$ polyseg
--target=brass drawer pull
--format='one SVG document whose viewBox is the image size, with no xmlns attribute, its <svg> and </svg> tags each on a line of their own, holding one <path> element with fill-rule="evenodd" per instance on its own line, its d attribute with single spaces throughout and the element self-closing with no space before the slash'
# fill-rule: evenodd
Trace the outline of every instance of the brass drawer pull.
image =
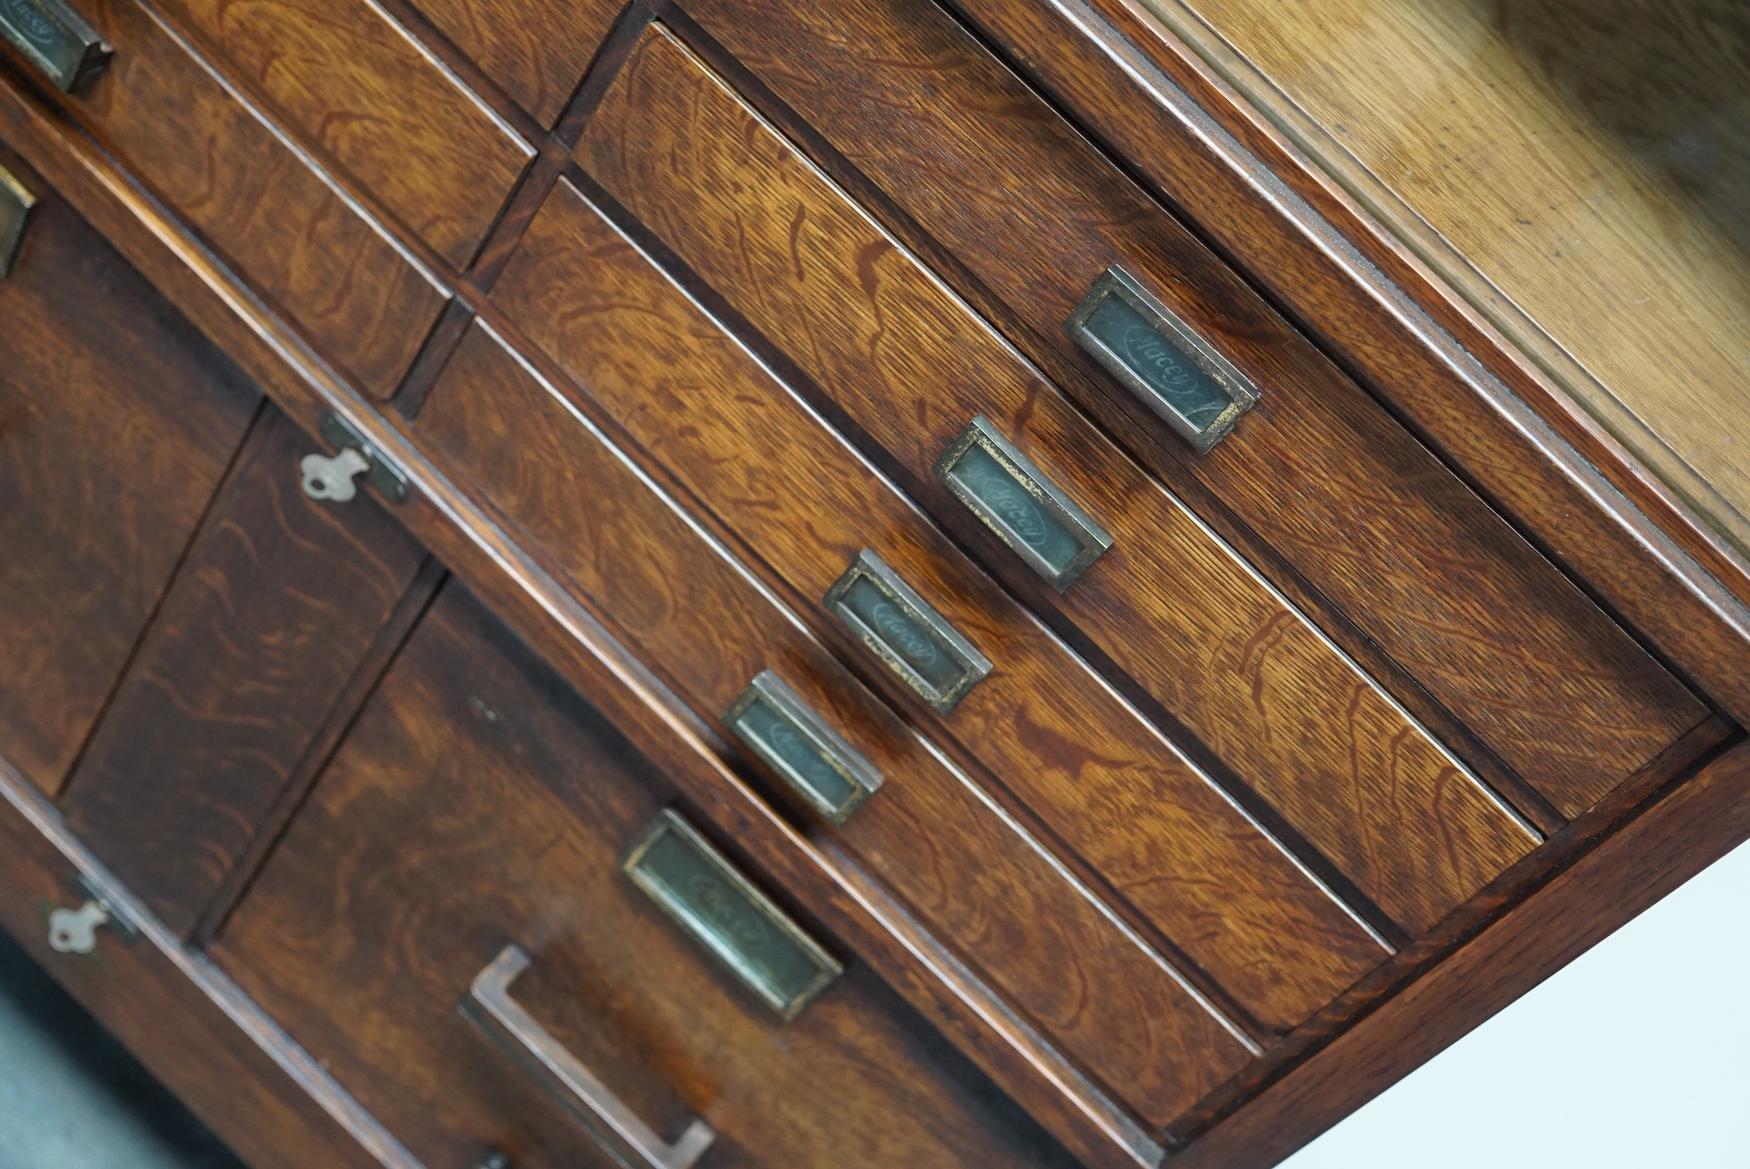
<svg viewBox="0 0 1750 1169">
<path fill-rule="evenodd" d="M 0 278 L 9 274 L 21 248 L 27 223 L 37 199 L 5 167 L 0 167 Z"/>
<path fill-rule="evenodd" d="M 762 671 L 731 706 L 723 721 L 760 759 L 832 823 L 841 824 L 883 781 L 883 776 L 832 727 L 771 670 Z"/>
<path fill-rule="evenodd" d="M 973 686 L 991 672 L 992 664 L 869 549 L 864 549 L 824 597 L 824 604 L 852 630 L 866 646 L 939 712 L 950 712 Z"/>
<path fill-rule="evenodd" d="M 59 0 L 0 0 L 0 33 L 62 92 L 73 92 L 97 75 L 108 65 L 113 51 L 86 21 Z"/>
<path fill-rule="evenodd" d="M 1259 391 L 1251 381 L 1121 267 L 1112 267 L 1099 277 L 1065 326 L 1071 338 L 1200 452 L 1207 452 L 1232 430 L 1238 417 L 1259 401 Z"/>
<path fill-rule="evenodd" d="M 1047 476 L 980 415 L 975 418 L 936 463 L 935 472 L 944 485 L 1008 546 L 1060 593 L 1113 544 L 1110 535 L 1051 482 Z"/>
<path fill-rule="evenodd" d="M 633 849 L 622 866 L 626 874 L 664 912 L 755 995 L 786 1020 L 793 1018 L 843 972 L 843 968 L 679 815 L 665 809 Z"/>
<path fill-rule="evenodd" d="M 607 1152 L 619 1163 L 639 1169 L 691 1169 L 715 1140 L 715 1131 L 702 1119 L 694 1119 L 675 1142 L 667 1144 L 511 996 L 513 982 L 530 967 L 530 957 L 512 943 L 477 975 L 462 1006 L 464 1015 L 512 1056 L 572 1111 Z"/>
</svg>

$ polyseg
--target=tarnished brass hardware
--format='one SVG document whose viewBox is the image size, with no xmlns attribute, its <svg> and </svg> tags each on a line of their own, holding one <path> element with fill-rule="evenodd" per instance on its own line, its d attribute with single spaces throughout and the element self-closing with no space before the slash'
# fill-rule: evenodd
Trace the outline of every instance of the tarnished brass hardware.
<svg viewBox="0 0 1750 1169">
<path fill-rule="evenodd" d="M 28 221 L 36 202 L 35 196 L 14 176 L 4 168 L 0 166 L 0 278 L 10 273 L 22 246 Z"/>
<path fill-rule="evenodd" d="M 991 672 L 993 664 L 894 573 L 874 552 L 864 548 L 824 598 L 824 605 L 851 629 L 870 650 L 937 711 L 950 712 L 973 686 Z"/>
<path fill-rule="evenodd" d="M 74 92 L 104 70 L 112 57 L 112 49 L 85 20 L 59 0 L 0 0 L 0 33 L 58 89 L 68 93 Z"/>
<path fill-rule="evenodd" d="M 821 814 L 839 825 L 883 782 L 883 776 L 832 727 L 771 670 L 761 671 L 724 716 L 725 723 L 745 745 Z"/>
<path fill-rule="evenodd" d="M 1011 549 L 1059 592 L 1066 590 L 1080 574 L 1112 545 L 1111 536 L 980 415 L 973 420 L 936 463 L 935 472 L 944 485 Z"/>
<path fill-rule="evenodd" d="M 675 811 L 665 809 L 633 849 L 622 866 L 625 872 L 661 909 L 759 999 L 786 1020 L 793 1018 L 843 972 L 843 968 Z"/>
<path fill-rule="evenodd" d="M 1179 433 L 1200 453 L 1209 451 L 1231 431 L 1239 416 L 1256 404 L 1260 396 L 1257 387 L 1191 327 L 1123 269 L 1113 266 L 1098 278 L 1065 326 L 1069 334 L 1087 353 Z"/>
<path fill-rule="evenodd" d="M 532 959 L 515 944 L 507 945 L 475 978 L 461 1005 L 462 1013 L 529 1072 L 571 1112 L 618 1163 L 637 1169 L 691 1169 L 714 1141 L 716 1133 L 703 1119 L 694 1119 L 674 1143 L 664 1141 L 512 997 L 512 985 L 529 967 Z M 510 1162 L 503 1154 L 494 1154 L 482 1162 L 482 1169 L 504 1169 Z"/>
</svg>

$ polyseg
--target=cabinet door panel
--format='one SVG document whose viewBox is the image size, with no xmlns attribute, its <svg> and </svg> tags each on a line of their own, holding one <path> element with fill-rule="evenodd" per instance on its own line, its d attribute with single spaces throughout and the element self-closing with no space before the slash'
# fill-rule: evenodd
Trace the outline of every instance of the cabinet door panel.
<svg viewBox="0 0 1750 1169">
<path fill-rule="evenodd" d="M 411 581 L 423 558 L 420 549 L 365 495 L 347 504 L 319 503 L 302 493 L 296 462 L 315 445 L 282 415 L 273 412 L 250 443 L 186 558 L 64 797 L 70 824 L 171 928 L 185 934 L 231 874 Z"/>
<path fill-rule="evenodd" d="M 242 375 L 66 205 L 2 149 L 0 162 L 37 196 L 16 263 L 0 283 L 0 657 L 0 752 L 43 790 L 59 791 L 257 408 L 258 395 Z"/>
</svg>

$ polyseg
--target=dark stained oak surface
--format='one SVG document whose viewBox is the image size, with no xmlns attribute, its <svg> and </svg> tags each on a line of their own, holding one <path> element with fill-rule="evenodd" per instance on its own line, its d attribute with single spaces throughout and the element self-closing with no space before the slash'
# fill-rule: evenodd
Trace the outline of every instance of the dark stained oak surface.
<svg viewBox="0 0 1750 1169">
<path fill-rule="evenodd" d="M 143 182 L 202 234 L 235 269 L 322 352 L 373 393 L 384 397 L 394 389 L 441 307 L 446 295 L 400 246 L 246 105 L 240 96 L 187 49 L 162 22 L 132 0 L 87 0 L 80 11 L 117 49 L 110 68 L 68 104 Z"/>
<path fill-rule="evenodd" d="M 1524 418 L 1468 383 L 1411 373 L 1447 359 L 1423 321 L 1397 333 L 1294 270 L 1251 271 L 1185 142 L 1120 131 L 1212 124 L 1155 102 L 1076 108 L 1087 53 L 1123 52 L 1093 31 L 1041 71 L 1015 29 L 1135 6 L 1135 0 L 746 2 L 451 0 L 89 0 L 89 14 L 119 46 L 118 69 L 74 97 L 52 95 L 0 49 L 0 134 L 111 241 L 18 319 L 0 321 L 71 377 L 53 416 L 64 440 L 8 465 L 17 414 L 0 408 L 0 505 L 42 497 L 55 593 L 87 607 L 14 626 L 0 565 L 0 652 L 51 653 L 49 671 L 0 677 L 0 829 L 22 833 L 0 867 L 25 894 L 0 920 L 42 950 L 41 914 L 70 871 L 102 872 L 12 764 L 28 762 L 4 716 L 49 723 L 81 770 L 58 798 L 81 832 L 165 913 L 140 948 L 63 960 L 62 973 L 262 1166 L 415 1162 L 346 1092 L 350 1087 L 430 1164 L 472 1169 L 497 1145 L 518 1165 L 601 1164 L 579 1127 L 453 1013 L 470 976 L 511 940 L 536 956 L 516 994 L 665 1135 L 702 1113 L 725 1135 L 705 1164 L 1064 1165 L 1041 1125 L 1100 1169 L 1265 1165 L 1342 1115 L 1744 834 L 1737 730 L 1686 693 L 1689 683 L 1731 712 L 1745 645 L 1698 621 L 1704 655 L 1671 649 L 1699 591 L 1651 622 L 1667 544 L 1576 554 L 1590 532 L 1653 535 L 1647 519 L 1581 477 L 1554 491 L 1543 429 L 1489 443 Z M 675 801 L 851 969 L 797 1024 L 779 1026 L 616 877 L 628 834 Z M 1124 261 L 1264 384 L 1265 402 L 1206 460 L 1130 404 L 1061 335 L 1060 318 L 1099 266 Z M 979 411 L 1120 538 L 1067 595 L 1044 587 L 932 480 L 931 461 Z M 893 680 L 818 605 L 822 590 L 868 544 L 997 663 L 960 709 L 940 717 Z M 888 782 L 845 826 L 827 825 L 727 734 L 720 712 L 762 668 L 772 668 L 880 767 Z M 410 472 L 407 505 L 314 511 L 273 468 L 254 386 L 305 429 L 336 408 Z M 531 644 L 526 650 L 454 587 L 407 643 L 445 569 L 394 536 L 403 523 Z M 1369 391 L 1352 385 L 1249 291 L 1264 285 Z M 1124 176 L 1128 171 L 1223 242 L 1218 260 Z M 1488 507 L 1494 504 L 1612 608 L 1601 612 Z M 1505 794 L 1550 840 L 1522 831 L 1465 769 Z M 1055 108 L 986 53 L 989 44 L 1033 71 Z M 34 222 L 21 272 L 67 221 Z M 259 1004 L 198 952 L 211 937 Z M 1422 286 L 1356 292 L 1409 311 Z M 1057 108 L 1132 156 L 1101 156 Z M 451 267 L 478 258 L 444 311 Z"/>
<path fill-rule="evenodd" d="M 413 6 L 508 93 L 511 98 L 543 126 L 553 125 L 576 89 L 592 59 L 624 5 L 620 0 L 416 0 Z"/>
<path fill-rule="evenodd" d="M 936 940 L 898 902 L 802 835 L 715 753 L 716 745 L 573 595 L 504 531 L 496 519 L 453 485 L 396 426 L 309 356 L 307 348 L 278 317 L 255 317 L 235 284 L 161 208 L 140 199 L 109 158 L 82 136 L 65 136 L 40 101 L 0 82 L 0 114 L 7 136 L 28 146 L 34 164 L 50 169 L 83 214 L 101 224 L 127 256 L 163 286 L 183 311 L 226 340 L 252 378 L 298 421 L 314 431 L 320 410 L 343 408 L 378 448 L 388 452 L 413 475 L 418 489 L 395 516 L 531 639 L 551 663 L 604 710 L 705 814 L 759 862 L 789 894 L 849 943 L 907 1002 L 1080 1156 L 1101 1169 L 1143 1169 L 1159 1162 L 1160 1145 Z"/>
<path fill-rule="evenodd" d="M 1025 334 L 1016 338 L 1170 483 L 1190 479 L 1211 492 L 1346 613 L 1567 817 L 1583 810 L 1703 717 L 1700 705 L 1457 480 L 1274 314 L 1226 268 L 939 8 L 894 0 L 860 0 L 801 6 L 777 0 L 697 0 L 684 10 L 1016 314 Z M 1085 359 L 1062 326 L 1094 278 L 1114 262 L 1126 265 L 1261 386 L 1263 399 L 1215 451 L 1194 458 Z"/>
<path fill-rule="evenodd" d="M 285 1044 L 270 1019 L 202 956 L 185 951 L 157 922 L 142 922 L 142 939 L 128 946 L 107 929 L 99 932 L 98 951 L 90 956 L 58 954 L 50 948 L 43 918 L 53 907 L 76 906 L 67 882 L 76 873 L 93 878 L 108 896 L 128 896 L 123 888 L 100 873 L 96 859 L 65 828 L 51 809 L 23 788 L 23 781 L 0 760 L 0 915 L 0 925 L 160 1081 L 180 1096 L 210 1129 L 254 1169 L 423 1169 L 337 1086 L 307 1053 Z M 139 903 L 128 901 L 127 912 L 140 913 Z"/>
<path fill-rule="evenodd" d="M 458 269 L 466 267 L 533 152 L 370 0 L 167 0 L 172 17 L 212 47 L 228 72 L 267 97 L 306 143 L 347 170 L 401 222 Z"/>
<path fill-rule="evenodd" d="M 265 418 L 196 540 L 62 800 L 71 825 L 176 933 L 185 934 L 234 869 L 329 711 L 424 557 L 370 498 L 343 505 L 317 503 L 302 493 L 297 462 L 316 447 L 276 411 Z"/>
<path fill-rule="evenodd" d="M 0 149 L 0 159 L 38 198 L 16 267 L 0 281 L 0 661 L 0 753 L 48 793 L 58 792 L 204 512 L 260 399 L 247 380 L 52 191 Z"/>
<path fill-rule="evenodd" d="M 1003 992 L 1012 1004 L 1153 1122 L 1164 1124 L 1242 1065 L 1248 1048 L 1186 990 L 1172 968 L 1064 873 L 1042 846 L 821 649 L 776 602 L 602 441 L 603 437 L 481 325 L 463 341 L 420 415 L 417 429 L 476 485 L 615 622 L 621 635 L 708 718 L 717 719 L 759 670 L 773 669 L 870 759 L 888 780 L 834 834 Z"/>
<path fill-rule="evenodd" d="M 818 602 L 862 547 L 872 548 L 997 667 L 946 716 L 934 716 L 919 702 L 907 702 L 914 717 L 950 736 L 983 762 L 1144 915 L 1270 1029 L 1290 1027 L 1385 956 L 1383 948 L 1276 844 L 1235 808 L 1173 745 L 962 555 L 571 187 L 563 181 L 550 196 L 495 289 L 492 301 L 577 380 L 588 402 L 614 417 L 818 612 Z M 851 658 L 888 684 L 885 668 L 857 649 Z"/>
<path fill-rule="evenodd" d="M 472 978 L 510 941 L 535 960 L 515 989 L 518 1000 L 657 1132 L 673 1137 L 687 1115 L 702 1115 L 719 1133 L 706 1165 L 835 1169 L 846 1164 L 940 1167 L 1068 1166 L 1064 1155 L 853 959 L 842 977 L 788 1024 L 734 986 L 620 873 L 620 861 L 673 794 L 617 733 L 453 585 L 440 596 L 342 746 L 306 808 L 216 947 L 219 961 L 430 1165 L 472 1165 L 490 1147 L 527 1166 L 609 1165 L 579 1128 L 456 1012 Z"/>
<path fill-rule="evenodd" d="M 589 174 L 646 223 L 799 365 L 914 475 L 914 489 L 945 519 L 966 518 L 958 503 L 932 484 L 934 462 L 972 416 L 983 413 L 1113 534 L 1115 546 L 1059 599 L 1048 600 L 1253 787 L 1407 931 L 1424 930 L 1535 845 L 1537 839 L 1179 503 L 1102 437 L 1064 397 L 665 32 L 655 28 L 631 56 L 593 114 L 576 152 Z M 1011 553 L 996 548 L 992 565 L 1013 570 Z"/>
</svg>

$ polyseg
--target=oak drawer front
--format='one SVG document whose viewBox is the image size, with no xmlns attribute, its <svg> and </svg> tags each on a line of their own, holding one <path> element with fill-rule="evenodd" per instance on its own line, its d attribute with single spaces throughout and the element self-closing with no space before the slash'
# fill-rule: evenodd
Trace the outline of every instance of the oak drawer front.
<svg viewBox="0 0 1750 1169">
<path fill-rule="evenodd" d="M 803 5 L 771 0 L 700 0 L 685 11 L 901 212 L 947 250 L 1014 317 L 1016 340 L 1168 483 L 1210 494 L 1361 628 L 1565 817 L 1578 814 L 1702 718 L 1697 701 L 1432 456 L 937 5 L 895 0 Z M 1200 455 L 1070 337 L 1065 327 L 1102 274 L 1122 267 L 1262 391 L 1261 399 L 1214 449 Z"/>
<path fill-rule="evenodd" d="M 493 303 L 570 376 L 585 404 L 624 430 L 748 546 L 753 560 L 794 591 L 808 616 L 851 663 L 933 734 L 951 740 L 1040 818 L 1142 917 L 1183 950 L 1267 1029 L 1292 1027 L 1382 957 L 1377 942 L 1275 843 L 1237 809 L 1176 746 L 958 551 L 945 537 L 568 183 L 561 182 L 535 218 L 493 291 Z M 895 661 L 937 621 L 995 664 L 947 713 L 913 686 Z M 862 572 L 868 550 L 898 579 L 875 583 L 901 617 L 883 645 L 838 599 L 851 571 Z"/>
<path fill-rule="evenodd" d="M 293 0 L 239 5 L 217 0 L 165 0 L 167 14 L 208 49 L 223 71 L 269 101 L 278 119 L 329 163 L 350 175 L 392 215 L 457 269 L 466 268 L 535 151 L 447 72 L 413 38 L 370 0 Z"/>
<path fill-rule="evenodd" d="M 0 654 L 8 664 L 0 683 L 0 754 L 51 795 L 62 784 L 222 477 L 258 403 L 256 390 L 81 218 L 2 146 L 0 164 L 15 182 L 0 181 L 0 201 L 31 200 L 9 273 L 0 276 L 0 553 Z"/>
<path fill-rule="evenodd" d="M 474 0 L 416 0 L 413 6 L 542 126 L 554 126 L 625 5 L 623 0 L 507 0 L 487 5 Z"/>
<path fill-rule="evenodd" d="M 671 792 L 616 733 L 453 585 L 428 612 L 319 781 L 312 797 L 215 946 L 216 959 L 428 1165 L 475 1165 L 496 1149 L 520 1166 L 611 1165 L 585 1129 L 515 1061 L 458 1009 L 490 1006 L 495 958 L 520 949 L 528 967 L 505 988 L 542 1042 L 587 1069 L 606 1098 L 667 1142 L 701 1120 L 713 1133 L 701 1165 L 831 1167 L 844 1165 L 1065 1166 L 1055 1147 L 847 954 L 843 972 L 789 1022 L 741 988 L 622 871 L 630 854 L 670 807 Z"/>
<path fill-rule="evenodd" d="M 836 842 L 905 901 L 1021 1014 L 1136 1110 L 1161 1125 L 1236 1071 L 1249 1057 L 1244 1043 L 1190 993 L 1162 955 L 1123 926 L 963 771 L 921 739 L 798 626 L 797 619 L 644 479 L 543 378 L 522 364 L 487 328 L 475 326 L 428 397 L 415 429 L 448 469 L 490 497 L 524 543 L 549 549 L 555 568 L 601 612 L 622 640 L 732 743 L 744 722 L 728 715 L 756 677 L 768 672 L 882 779 L 833 832 Z M 781 773 L 751 750 L 765 792 L 826 832 L 823 816 L 787 786 Z"/>
<path fill-rule="evenodd" d="M 591 117 L 576 152 L 585 169 L 786 354 L 862 429 L 911 472 L 910 492 L 986 550 L 987 562 L 1094 643 L 1127 679 L 1196 736 L 1407 933 L 1426 929 L 1535 845 L 1537 839 L 1394 703 L 1160 485 L 1107 440 L 1060 392 L 666 32 L 654 27 L 631 54 Z M 1107 542 L 1067 583 L 1050 571 L 1077 556 L 1077 524 L 1102 528 Z M 1044 483 L 1087 516 L 1079 521 L 1045 496 Z M 1029 561 L 1016 553 L 1037 546 L 1045 551 Z"/>
<path fill-rule="evenodd" d="M 140 180 L 203 237 L 229 265 L 322 352 L 371 392 L 383 397 L 394 390 L 446 299 L 444 291 L 379 227 L 260 117 L 157 16 L 132 0 L 80 0 L 78 11 L 115 49 L 108 70 L 63 102 Z"/>
</svg>

